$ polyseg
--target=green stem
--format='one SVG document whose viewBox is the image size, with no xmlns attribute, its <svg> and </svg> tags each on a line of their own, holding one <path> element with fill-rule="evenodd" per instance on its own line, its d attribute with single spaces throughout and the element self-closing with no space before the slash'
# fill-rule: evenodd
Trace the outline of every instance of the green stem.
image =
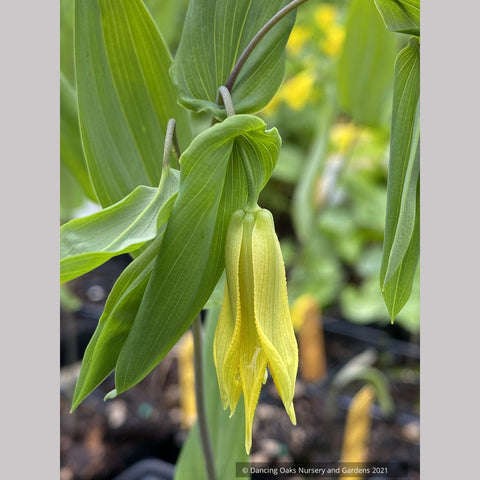
<svg viewBox="0 0 480 480">
<path fill-rule="evenodd" d="M 278 12 L 264 25 L 250 42 L 237 61 L 225 85 L 226 88 L 231 92 L 235 82 L 243 66 L 252 52 L 265 35 L 284 17 L 293 10 L 308 0 L 294 0 Z"/>
<path fill-rule="evenodd" d="M 200 316 L 199 315 L 193 323 L 192 327 L 194 346 L 194 361 L 195 383 L 195 389 L 197 416 L 201 443 L 205 459 L 207 474 L 209 480 L 216 480 L 214 457 L 212 444 L 207 421 L 207 417 L 205 401 L 203 370 L 202 337 Z"/>
<path fill-rule="evenodd" d="M 235 115 L 235 111 L 233 102 L 231 96 L 230 91 L 224 86 L 220 86 L 218 90 L 217 100 L 217 104 L 219 101 L 219 97 L 221 97 L 228 117 Z"/>
<path fill-rule="evenodd" d="M 242 145 L 238 145 L 239 150 L 246 177 L 247 183 L 247 189 L 248 193 L 246 209 L 254 211 L 258 209 L 258 200 L 257 185 L 253 171 L 244 147 Z"/>
<path fill-rule="evenodd" d="M 175 132 L 175 127 L 176 123 L 175 119 L 169 119 L 167 125 L 165 136 L 164 148 L 163 159 L 163 168 L 168 168 L 170 165 L 170 155 L 173 144 L 179 155 L 178 144 L 178 139 L 176 143 L 175 141 L 176 137 Z"/>
</svg>

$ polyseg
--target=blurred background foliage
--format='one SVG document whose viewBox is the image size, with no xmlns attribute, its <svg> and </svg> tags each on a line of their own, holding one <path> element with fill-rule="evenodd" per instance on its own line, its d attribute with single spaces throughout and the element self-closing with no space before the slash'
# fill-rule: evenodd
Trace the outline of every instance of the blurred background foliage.
<svg viewBox="0 0 480 480">
<path fill-rule="evenodd" d="M 312 294 L 326 314 L 343 318 L 352 322 L 388 324 L 390 320 L 379 287 L 379 278 L 386 207 L 386 188 L 395 56 L 405 44 L 405 38 L 387 30 L 373 0 L 311 1 L 299 8 L 296 23 L 287 45 L 287 63 L 285 81 L 269 105 L 259 114 L 269 126 L 278 128 L 283 141 L 280 156 L 272 178 L 260 197 L 261 206 L 270 209 L 274 215 L 286 263 L 291 303 L 305 293 Z M 75 77 L 73 57 L 73 1 L 61 0 L 61 47 L 60 56 L 62 75 L 61 109 L 66 122 L 61 124 L 61 206 L 60 217 L 63 222 L 99 209 L 80 172 L 85 172 L 83 153 L 79 147 L 78 118 L 71 95 L 75 95 Z M 188 0 L 144 0 L 174 56 L 179 41 Z M 418 271 L 411 298 L 395 321 L 414 335 L 419 331 L 419 282 Z M 211 118 L 198 114 L 194 119 L 200 130 L 207 127 Z"/>
</svg>

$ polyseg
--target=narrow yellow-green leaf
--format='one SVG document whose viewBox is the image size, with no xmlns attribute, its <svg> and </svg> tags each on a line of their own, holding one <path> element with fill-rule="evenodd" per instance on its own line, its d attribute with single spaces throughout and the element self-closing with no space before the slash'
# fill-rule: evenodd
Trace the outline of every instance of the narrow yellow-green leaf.
<svg viewBox="0 0 480 480">
<path fill-rule="evenodd" d="M 395 234 L 390 250 L 387 269 L 384 280 L 383 287 L 389 282 L 393 274 L 397 271 L 406 252 L 412 236 L 415 225 L 416 213 L 416 198 L 417 182 L 419 177 L 420 161 L 420 151 L 419 147 L 420 127 L 419 109 L 420 105 L 418 100 L 416 111 L 408 161 L 404 175 L 398 217 Z"/>
<path fill-rule="evenodd" d="M 178 191 L 179 175 L 178 171 L 165 169 L 159 188 L 142 186 L 138 187 L 123 200 L 101 211 L 85 217 L 72 220 L 61 227 L 60 231 L 61 275 L 62 283 L 77 277 L 97 267 L 114 256 L 134 251 L 156 236 L 159 228 L 168 218 Z"/>
<path fill-rule="evenodd" d="M 418 262 L 419 250 L 419 169 L 420 155 L 419 146 L 420 128 L 419 124 L 420 62 L 419 40 L 412 38 L 407 46 L 400 53 L 396 62 L 389 167 L 387 191 L 387 208 L 382 262 L 380 276 L 380 284 L 387 308 L 393 321 L 409 298 Z"/>
<path fill-rule="evenodd" d="M 415 224 L 409 244 L 401 263 L 399 267 L 386 284 L 382 292 L 385 303 L 393 321 L 400 312 L 410 298 L 417 270 L 420 253 L 420 218 L 419 183 L 417 186 L 417 193 L 415 217 Z"/>
<path fill-rule="evenodd" d="M 92 392 L 114 369 L 121 348 L 130 330 L 144 294 L 157 255 L 164 235 L 160 234 L 139 257 L 127 266 L 115 283 L 106 303 L 105 307 L 94 334 L 87 347 L 82 361 L 82 365 L 76 386 L 72 403 L 72 411 L 76 409 L 86 396 Z"/>
</svg>

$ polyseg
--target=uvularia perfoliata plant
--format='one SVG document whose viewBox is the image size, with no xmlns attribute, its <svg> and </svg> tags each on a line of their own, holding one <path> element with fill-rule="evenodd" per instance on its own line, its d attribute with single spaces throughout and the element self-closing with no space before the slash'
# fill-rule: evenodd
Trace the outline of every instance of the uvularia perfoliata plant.
<svg viewBox="0 0 480 480">
<path fill-rule="evenodd" d="M 285 270 L 279 243 L 275 232 L 272 214 L 268 210 L 257 208 L 253 210 L 238 210 L 233 215 L 227 232 L 225 252 L 226 284 L 224 297 L 214 341 L 214 356 L 222 401 L 225 409 L 229 406 L 232 416 L 242 392 L 244 396 L 245 412 L 245 447 L 248 454 L 251 448 L 253 419 L 261 388 L 267 377 L 268 367 L 292 423 L 296 424 L 293 400 L 298 363 L 298 351 L 288 304 Z"/>
</svg>

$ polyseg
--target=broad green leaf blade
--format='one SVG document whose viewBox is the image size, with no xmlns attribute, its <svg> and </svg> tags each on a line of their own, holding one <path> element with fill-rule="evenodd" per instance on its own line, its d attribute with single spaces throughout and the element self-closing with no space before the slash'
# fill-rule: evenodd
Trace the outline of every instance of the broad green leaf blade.
<svg viewBox="0 0 480 480">
<path fill-rule="evenodd" d="M 160 234 L 139 257 L 127 266 L 115 283 L 106 303 L 105 307 L 94 334 L 89 343 L 85 352 L 79 377 L 76 385 L 72 403 L 72 411 L 113 371 L 120 351 L 133 323 L 145 291 L 157 255 L 164 235 Z"/>
<path fill-rule="evenodd" d="M 380 276 L 380 282 L 388 310 L 393 320 L 409 297 L 416 268 L 418 263 L 419 247 L 419 207 L 418 203 L 419 157 L 419 96 L 420 86 L 419 82 L 420 64 L 419 42 L 412 38 L 407 46 L 400 52 L 395 67 L 395 77 L 390 154 L 387 193 L 387 208 L 383 254 Z"/>
<path fill-rule="evenodd" d="M 236 478 L 236 462 L 248 462 L 249 457 L 246 453 L 244 445 L 244 417 L 243 396 L 240 400 L 234 415 L 230 419 L 229 412 L 223 410 L 213 358 L 213 343 L 220 307 L 208 311 L 206 319 L 206 329 L 203 346 L 203 365 L 205 400 L 207 411 L 207 419 L 213 448 L 217 478 L 227 480 Z M 197 423 L 192 429 L 180 453 L 175 470 L 175 480 L 207 480 L 205 464 Z"/>
<path fill-rule="evenodd" d="M 158 228 L 167 220 L 177 194 L 179 181 L 179 172 L 171 169 L 165 170 L 158 188 L 142 186 L 138 187 L 124 199 L 101 211 L 85 217 L 72 220 L 61 227 L 60 231 L 61 271 L 61 279 L 62 283 L 77 277 L 97 267 L 114 256 L 133 251 L 139 248 L 157 235 Z"/>
<path fill-rule="evenodd" d="M 391 96 L 396 48 L 396 41 L 394 35 L 386 30 L 381 18 L 372 1 L 368 0 L 354 0 L 351 4 L 346 25 L 346 36 L 338 67 L 338 92 L 340 105 L 357 123 L 376 126 L 389 122 L 388 107 L 391 103 Z"/>
<path fill-rule="evenodd" d="M 375 0 L 375 3 L 387 27 L 391 31 L 418 36 L 420 35 L 420 0 Z"/>
<path fill-rule="evenodd" d="M 190 142 L 192 135 L 188 112 L 177 103 L 176 89 L 170 79 L 169 72 L 172 60 L 170 53 L 153 20 L 141 0 L 99 0 L 103 33 L 106 51 L 117 92 L 131 130 L 142 156 L 143 161 L 154 174 L 154 178 L 159 178 L 167 123 L 170 118 L 175 118 L 180 149 L 184 150 Z"/>
<path fill-rule="evenodd" d="M 161 76 L 160 72 L 167 72 L 171 64 L 171 57 L 151 18 L 140 1 L 133 0 L 125 7 L 125 2 L 118 1 L 113 5 L 102 1 L 102 15 L 99 6 L 99 0 L 77 0 L 75 4 L 75 61 L 76 67 L 80 129 L 85 155 L 94 189 L 102 206 L 109 206 L 122 199 L 140 185 L 157 186 L 160 178 L 164 136 L 168 118 L 175 118 L 182 129 L 180 135 L 184 144 L 188 143 L 189 131 L 187 113 L 178 106 L 171 81 L 168 75 Z M 145 120 L 139 121 L 139 116 L 132 103 L 138 100 L 140 108 L 145 108 Z M 131 73 L 124 70 L 125 62 L 130 62 Z M 152 95 L 151 105 L 145 106 L 147 95 Z M 157 154 L 146 155 L 150 148 L 154 149 Z M 102 22 L 108 25 L 108 31 L 104 32 Z M 133 78 L 129 75 L 135 75 L 135 82 L 126 85 Z M 151 85 L 154 74 L 159 74 L 154 80 L 155 85 Z M 126 18 L 124 6 L 131 15 Z M 134 55 L 135 51 L 139 51 L 137 59 Z"/>
<path fill-rule="evenodd" d="M 119 357 L 116 369 L 116 387 L 119 394 L 136 384 L 155 367 L 191 324 L 210 296 L 224 268 L 224 249 L 225 235 L 232 213 L 246 204 L 247 190 L 244 168 L 238 152 L 242 148 L 250 162 L 259 190 L 263 187 L 273 171 L 280 147 L 280 138 L 275 128 L 265 132 L 265 124 L 261 119 L 248 115 L 239 115 L 228 118 L 198 135 L 181 157 L 181 182 L 178 196 L 173 208 L 153 273 L 133 327 Z"/>
<path fill-rule="evenodd" d="M 61 161 L 78 183 L 87 197 L 94 202 L 98 202 L 90 180 L 81 142 L 78 118 L 77 103 L 76 92 L 63 73 L 61 73 L 60 80 L 60 155 Z"/>
<path fill-rule="evenodd" d="M 180 103 L 195 111 L 208 111 L 220 118 L 225 118 L 225 111 L 216 104 L 217 91 L 219 87 L 225 84 L 237 60 L 253 37 L 270 18 L 289 2 L 285 0 L 260 1 L 256 0 L 190 0 L 181 40 L 172 68 L 172 76 L 180 92 Z M 292 12 L 279 22 L 261 41 L 243 67 L 232 90 L 232 99 L 237 113 L 254 113 L 265 107 L 273 97 L 283 80 L 285 68 L 285 46 L 294 23 L 296 12 Z"/>
</svg>

